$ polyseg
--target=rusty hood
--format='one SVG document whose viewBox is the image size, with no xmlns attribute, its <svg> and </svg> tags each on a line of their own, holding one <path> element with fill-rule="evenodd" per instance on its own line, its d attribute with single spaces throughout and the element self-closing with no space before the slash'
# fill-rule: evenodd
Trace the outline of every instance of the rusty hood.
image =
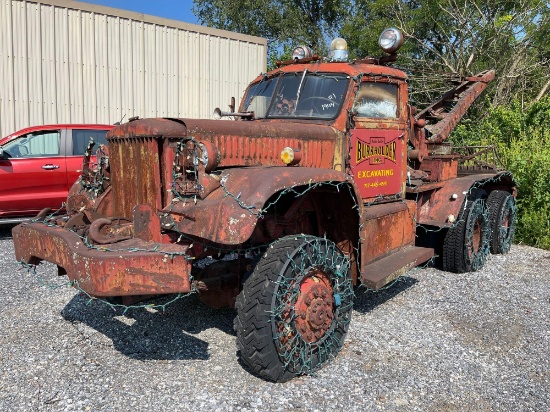
<svg viewBox="0 0 550 412">
<path fill-rule="evenodd" d="M 334 137 L 335 131 L 331 126 L 324 124 L 315 124 L 300 122 L 263 120 L 241 121 L 200 119 L 158 118 L 134 120 L 118 126 L 109 132 L 108 137 L 112 139 L 135 137 L 154 137 L 177 138 L 188 136 L 204 137 L 221 135 L 251 137 L 291 137 L 298 137 L 306 139 L 329 140 Z"/>
<path fill-rule="evenodd" d="M 280 153 L 285 146 L 302 151 L 302 166 L 315 167 L 333 168 L 335 163 L 335 146 L 343 134 L 329 125 L 287 121 L 279 119 L 275 121 L 266 120 L 240 121 L 193 119 L 159 118 L 136 120 L 120 125 L 107 134 L 109 141 L 114 143 L 118 140 L 123 140 L 137 138 L 155 138 L 160 141 L 165 140 L 178 140 L 185 137 L 192 137 L 199 141 L 208 140 L 217 147 L 221 155 L 220 167 L 233 166 L 281 166 Z"/>
</svg>

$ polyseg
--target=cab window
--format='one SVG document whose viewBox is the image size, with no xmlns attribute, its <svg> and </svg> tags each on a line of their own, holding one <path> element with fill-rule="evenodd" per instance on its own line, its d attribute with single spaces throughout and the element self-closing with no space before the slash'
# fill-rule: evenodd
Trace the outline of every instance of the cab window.
<svg viewBox="0 0 550 412">
<path fill-rule="evenodd" d="M 95 142 L 94 151 L 101 145 L 107 145 L 108 143 L 106 138 L 107 130 L 80 129 L 73 129 L 72 133 L 73 155 L 84 155 L 91 138 Z"/>
<path fill-rule="evenodd" d="M 348 76 L 326 73 L 297 72 L 299 73 L 288 73 L 259 82 L 250 87 L 244 100 L 244 111 L 254 111 L 254 118 L 297 118 L 320 119 L 334 119 L 340 111 L 349 82 Z"/>
<path fill-rule="evenodd" d="M 52 156 L 60 156 L 60 130 L 53 130 L 49 131 L 39 131 L 24 135 L 11 142 L 8 143 L 3 146 L 5 157 L 14 158 L 50 157 Z"/>
<path fill-rule="evenodd" d="M 251 86 L 246 96 L 244 104 L 245 110 L 254 112 L 254 117 L 258 119 L 266 117 L 267 109 L 271 102 L 271 98 L 277 82 L 276 77 L 268 80 L 257 83 Z"/>
<path fill-rule="evenodd" d="M 353 109 L 359 117 L 380 118 L 398 118 L 398 113 L 397 105 L 398 99 L 398 87 L 396 84 L 384 83 L 375 83 L 367 82 L 361 84 L 357 94 Z"/>
</svg>

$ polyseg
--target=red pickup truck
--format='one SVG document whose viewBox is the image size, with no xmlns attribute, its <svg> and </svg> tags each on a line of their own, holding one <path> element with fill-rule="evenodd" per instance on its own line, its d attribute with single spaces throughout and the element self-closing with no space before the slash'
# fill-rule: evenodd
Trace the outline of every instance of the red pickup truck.
<svg viewBox="0 0 550 412">
<path fill-rule="evenodd" d="M 26 128 L 0 139 L 0 224 L 20 222 L 24 217 L 32 217 L 45 208 L 59 209 L 67 197 L 68 190 L 78 178 L 82 167 L 82 158 L 91 137 L 97 145 L 107 143 L 105 134 L 115 126 L 111 125 L 84 124 L 58 124 Z"/>
</svg>

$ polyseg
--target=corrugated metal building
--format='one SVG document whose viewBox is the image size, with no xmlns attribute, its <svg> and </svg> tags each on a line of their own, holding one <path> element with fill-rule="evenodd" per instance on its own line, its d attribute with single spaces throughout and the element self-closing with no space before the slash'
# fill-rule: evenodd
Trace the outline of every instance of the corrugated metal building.
<svg viewBox="0 0 550 412">
<path fill-rule="evenodd" d="M 239 34 L 157 17 L 69 0 L 3 0 L 0 5 L 0 137 L 27 126 L 56 123 L 111 123 L 137 115 L 141 117 L 177 117 L 210 118 L 214 108 L 219 106 L 226 110 L 230 97 L 235 96 L 238 101 L 250 81 L 266 69 L 266 39 Z"/>
</svg>

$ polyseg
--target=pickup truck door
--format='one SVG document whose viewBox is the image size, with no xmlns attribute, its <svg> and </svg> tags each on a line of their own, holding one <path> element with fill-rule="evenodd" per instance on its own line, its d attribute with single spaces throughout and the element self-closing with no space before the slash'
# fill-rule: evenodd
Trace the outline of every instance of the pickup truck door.
<svg viewBox="0 0 550 412">
<path fill-rule="evenodd" d="M 17 216 L 32 216 L 45 207 L 56 209 L 61 207 L 67 196 L 67 181 L 66 168 L 63 149 L 64 145 L 65 131 L 61 129 L 37 131 L 20 136 L 3 145 L 4 154 L 0 161 L 0 217 Z"/>
<path fill-rule="evenodd" d="M 95 154 L 100 144 L 107 145 L 106 135 L 109 130 L 93 129 L 68 129 L 67 133 L 66 148 L 66 161 L 68 184 L 68 191 L 81 174 L 84 154 L 91 138 L 95 143 L 92 149 L 92 155 L 91 162 L 95 163 L 96 159 Z"/>
</svg>

